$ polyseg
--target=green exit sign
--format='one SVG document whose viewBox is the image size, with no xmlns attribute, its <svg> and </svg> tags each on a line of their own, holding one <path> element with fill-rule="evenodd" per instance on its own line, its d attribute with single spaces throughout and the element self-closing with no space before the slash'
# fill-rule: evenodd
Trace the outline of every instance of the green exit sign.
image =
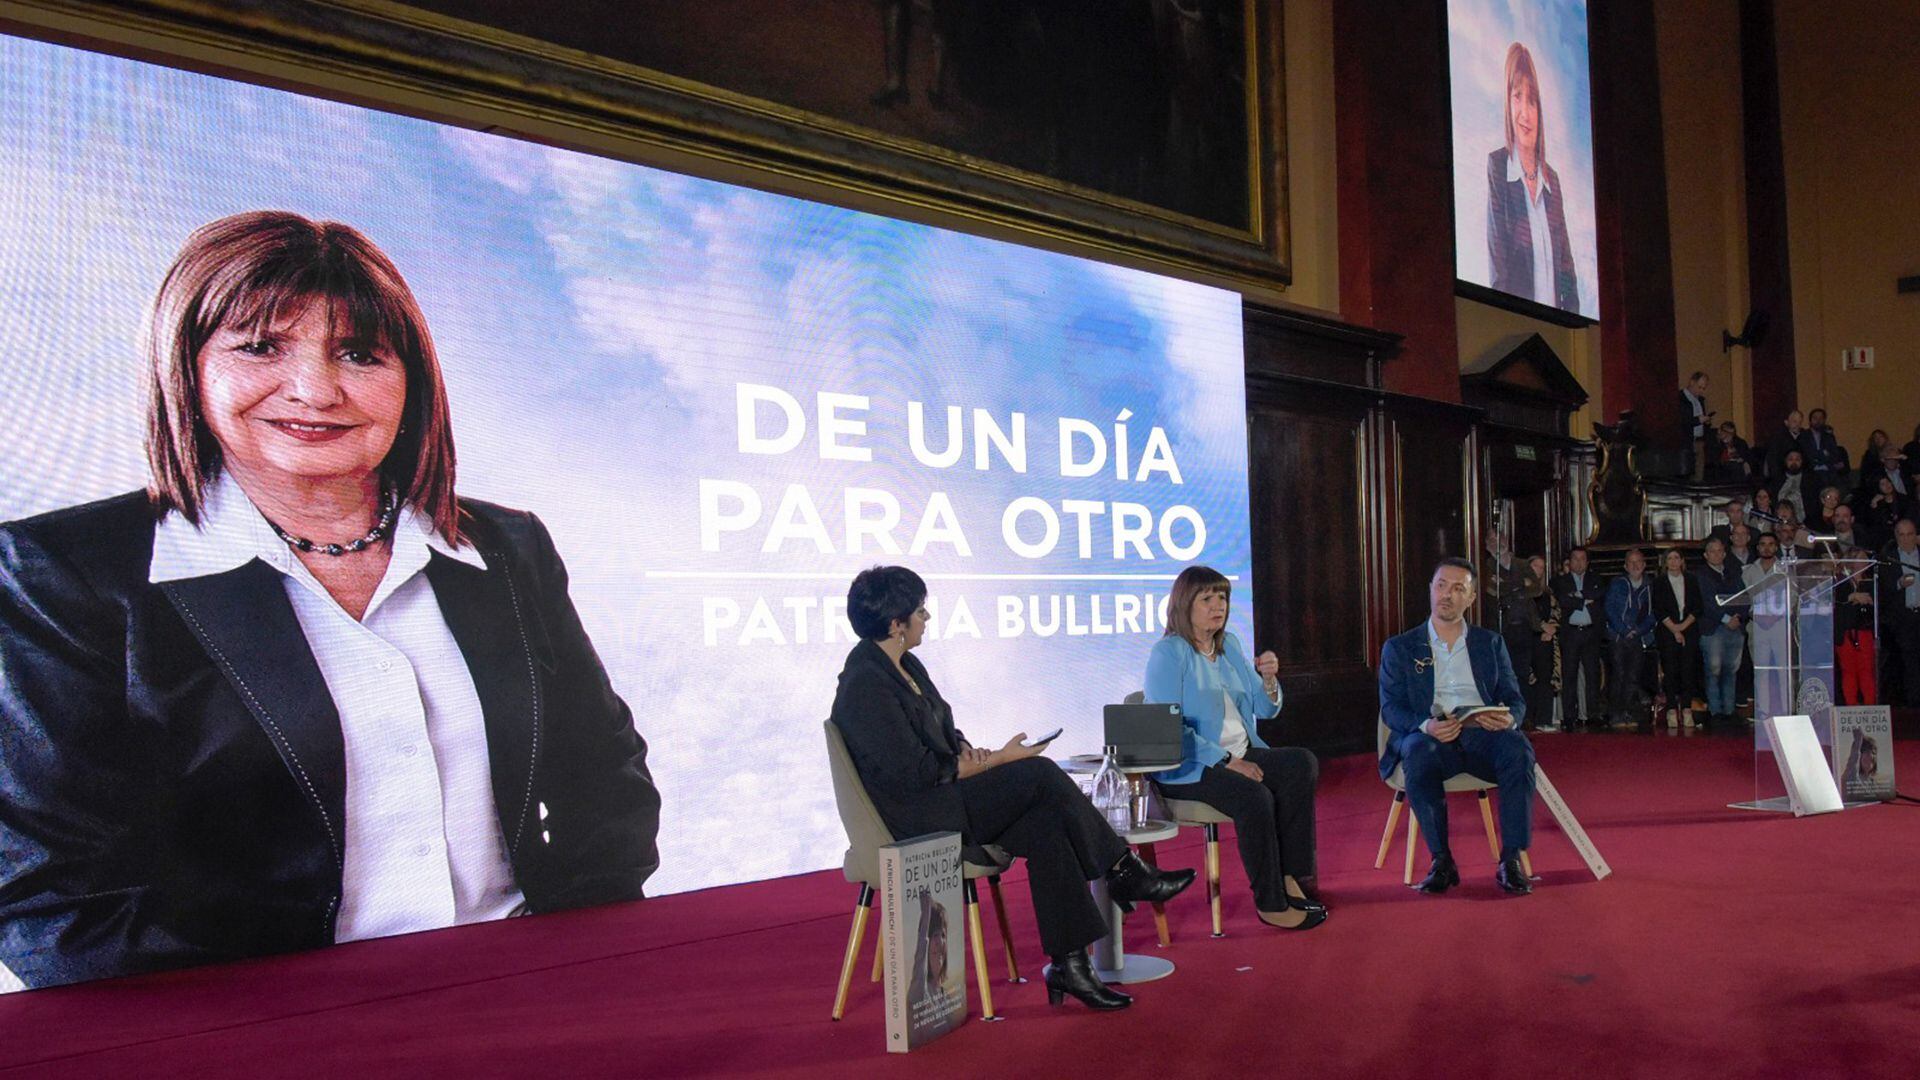
<svg viewBox="0 0 1920 1080">
<path fill-rule="evenodd" d="M 1533 461 L 1537 460 L 1537 453 L 1536 448 L 1529 446 L 1515 446 L 1514 449 L 1516 457 L 1521 460 L 1529 461 Z"/>
</svg>

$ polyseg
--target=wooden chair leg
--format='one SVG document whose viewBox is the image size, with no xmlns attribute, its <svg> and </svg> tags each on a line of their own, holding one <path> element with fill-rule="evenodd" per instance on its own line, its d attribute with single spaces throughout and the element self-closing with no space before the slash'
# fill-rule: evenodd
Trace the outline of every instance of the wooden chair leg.
<svg viewBox="0 0 1920 1080">
<path fill-rule="evenodd" d="M 992 895 L 995 907 L 999 932 L 1004 948 L 1008 972 L 1008 982 L 1017 984 L 1025 981 L 1019 974 L 1015 952 L 1011 939 L 1009 921 L 998 875 L 988 876 L 989 889 Z"/>
<path fill-rule="evenodd" d="M 1491 856 L 1497 863 L 1500 855 L 1500 850 L 1488 793 L 1483 790 L 1476 793 L 1477 800 L 1489 844 Z"/>
<path fill-rule="evenodd" d="M 851 980 L 859 952 L 874 896 L 874 890 L 870 885 L 862 883 L 837 988 L 831 1018 L 836 1022 L 843 1017 Z"/>
<path fill-rule="evenodd" d="M 884 955 L 884 934 L 877 925 L 874 959 L 871 975 L 871 981 L 876 983 L 881 981 L 883 973 Z M 880 925 L 884 925 L 883 921 Z"/>
<path fill-rule="evenodd" d="M 1170 945 L 1170 934 L 1165 912 L 1165 905 L 1161 902 L 1155 902 L 1151 905 L 1159 943 L 1162 948 Z M 1147 843 L 1139 845 L 1141 857 L 1150 864 L 1158 866 L 1156 845 Z"/>
<path fill-rule="evenodd" d="M 1222 919 L 1220 843 L 1217 823 L 1210 823 L 1205 826 L 1206 843 L 1205 860 L 1213 938 L 1224 937 Z"/>
<path fill-rule="evenodd" d="M 1397 791 L 1394 796 L 1376 858 L 1375 869 L 1381 869 L 1384 865 L 1384 861 L 1390 849 L 1392 838 L 1400 816 L 1404 807 L 1406 795 L 1404 791 Z"/>
<path fill-rule="evenodd" d="M 963 884 L 973 963 L 982 1006 L 982 1019 L 988 1021 L 1001 1019 L 994 1012 L 979 909 L 978 891 L 973 880 L 966 880 Z"/>
<path fill-rule="evenodd" d="M 1403 880 L 1404 884 L 1411 886 L 1419 831 L 1418 816 L 1409 812 L 1408 816 L 1407 842 Z"/>
<path fill-rule="evenodd" d="M 1528 851 L 1522 849 L 1520 856 L 1524 872 L 1530 880 L 1534 875 Z"/>
</svg>

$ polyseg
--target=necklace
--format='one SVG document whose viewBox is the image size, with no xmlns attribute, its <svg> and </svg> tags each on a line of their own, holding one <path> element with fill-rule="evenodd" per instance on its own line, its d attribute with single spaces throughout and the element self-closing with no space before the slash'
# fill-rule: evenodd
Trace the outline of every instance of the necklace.
<svg viewBox="0 0 1920 1080">
<path fill-rule="evenodd" d="M 276 536 L 289 546 L 301 552 L 315 552 L 336 557 L 359 552 L 379 542 L 387 536 L 396 519 L 399 507 L 398 500 L 391 491 L 382 495 L 380 514 L 373 527 L 362 537 L 345 544 L 319 543 L 289 533 L 270 518 L 265 519 Z"/>
</svg>

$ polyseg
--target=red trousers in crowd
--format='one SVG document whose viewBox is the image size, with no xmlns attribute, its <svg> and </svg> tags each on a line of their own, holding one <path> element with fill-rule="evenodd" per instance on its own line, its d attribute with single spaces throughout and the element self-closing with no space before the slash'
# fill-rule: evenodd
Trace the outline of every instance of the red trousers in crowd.
<svg viewBox="0 0 1920 1080">
<path fill-rule="evenodd" d="M 1840 703 L 1846 705 L 1865 705 L 1877 703 L 1875 640 L 1872 634 L 1857 629 L 1846 632 L 1836 643 L 1836 657 L 1840 686 Z"/>
</svg>

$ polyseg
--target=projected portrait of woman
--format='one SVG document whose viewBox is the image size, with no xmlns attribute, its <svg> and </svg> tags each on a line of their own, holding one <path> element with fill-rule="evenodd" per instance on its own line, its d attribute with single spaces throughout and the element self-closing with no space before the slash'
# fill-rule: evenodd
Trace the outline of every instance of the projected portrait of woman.
<svg viewBox="0 0 1920 1080">
<path fill-rule="evenodd" d="M 433 341 L 413 294 L 390 258 L 353 227 L 279 212 L 246 212 L 195 230 L 168 270 L 152 304 L 144 342 L 148 489 L 0 526 L 0 950 L 0 961 L 30 988 L 639 897 L 656 861 L 659 802 L 628 708 L 614 692 L 568 596 L 566 571 L 543 524 L 531 514 L 458 497 L 449 406 Z"/>
<path fill-rule="evenodd" d="M 1531 52 L 1517 41 L 1508 47 L 1505 62 L 1504 128 L 1506 144 L 1488 155 L 1487 244 L 1493 289 L 1570 311 L 1579 311 L 1577 272 L 1569 241 L 1564 194 L 1558 173 L 1548 163 L 1548 144 L 1539 76 Z"/>
</svg>

